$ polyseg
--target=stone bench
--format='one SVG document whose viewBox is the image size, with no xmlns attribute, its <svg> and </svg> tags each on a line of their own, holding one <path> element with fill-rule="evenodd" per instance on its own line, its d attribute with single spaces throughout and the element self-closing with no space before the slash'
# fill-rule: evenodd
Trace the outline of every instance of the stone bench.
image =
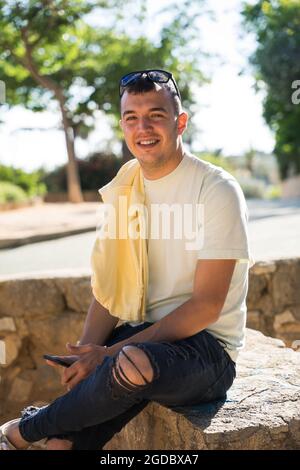
<svg viewBox="0 0 300 470">
<path fill-rule="evenodd" d="M 176 412 L 152 402 L 105 446 L 104 450 L 145 449 L 187 449 L 225 450 L 234 449 L 300 449 L 300 353 L 286 347 L 281 340 L 268 337 L 254 330 L 247 330 L 247 341 L 245 349 L 240 353 L 237 364 L 237 376 L 224 404 L 220 402 L 193 407 L 181 408 Z"/>
<path fill-rule="evenodd" d="M 253 330 L 247 330 L 247 346 L 240 354 L 238 361 L 237 377 L 225 403 L 219 403 L 183 410 L 178 414 L 153 402 L 106 445 L 107 449 L 274 449 L 300 448 L 300 353 L 284 347 L 284 343 L 278 339 L 273 339 Z M 63 392 L 58 374 L 46 364 L 42 357 L 45 352 L 64 354 L 66 341 L 75 342 L 81 333 L 91 297 L 89 272 L 57 273 L 13 277 L 0 280 L 0 341 L 5 342 L 6 350 L 6 363 L 0 366 L 1 383 L 0 390 L 0 418 L 2 422 L 17 416 L 23 407 L 33 403 L 42 405 L 39 400 L 51 401 Z M 268 264 L 258 264 L 250 276 L 250 288 L 246 303 L 249 309 L 258 309 L 255 316 L 264 322 L 256 325 L 269 335 L 280 334 L 283 339 L 288 338 L 290 342 L 300 339 L 300 310 L 299 287 L 300 259 Z M 280 330 L 274 329 L 277 324 L 282 325 Z"/>
</svg>

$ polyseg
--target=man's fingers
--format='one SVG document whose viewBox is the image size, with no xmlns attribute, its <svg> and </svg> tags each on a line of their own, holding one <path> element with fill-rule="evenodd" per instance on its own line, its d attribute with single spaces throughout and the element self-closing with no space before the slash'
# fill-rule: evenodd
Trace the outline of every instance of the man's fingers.
<svg viewBox="0 0 300 470">
<path fill-rule="evenodd" d="M 77 372 L 76 370 L 72 372 L 71 374 L 69 370 L 64 370 L 61 377 L 61 381 L 62 385 L 69 385 L 69 383 L 73 378 L 77 376 Z"/>
<path fill-rule="evenodd" d="M 68 381 L 66 385 L 67 385 L 67 390 L 69 391 L 79 383 L 79 382 L 83 379 L 79 378 L 78 373 L 77 375 L 72 378 L 72 379 Z"/>
<path fill-rule="evenodd" d="M 63 384 L 67 386 L 67 390 L 69 391 L 79 383 L 83 378 L 79 372 L 77 371 L 75 372 L 78 372 L 68 378 L 65 383 Z"/>
<path fill-rule="evenodd" d="M 69 383 L 74 377 L 78 376 L 78 377 L 82 375 L 82 372 L 79 364 L 76 362 L 77 363 L 73 363 L 69 368 L 65 368 L 63 371 L 61 381 L 62 385 L 64 385 L 69 384 Z"/>
<path fill-rule="evenodd" d="M 60 366 L 56 363 L 49 360 L 46 360 L 46 363 L 51 366 L 54 367 L 59 368 L 57 367 L 62 367 Z"/>
<path fill-rule="evenodd" d="M 91 352 L 92 348 L 91 345 L 87 344 L 88 345 L 73 345 L 69 343 L 67 343 L 66 346 L 68 350 L 74 354 L 79 355 L 84 354 L 88 352 Z"/>
</svg>

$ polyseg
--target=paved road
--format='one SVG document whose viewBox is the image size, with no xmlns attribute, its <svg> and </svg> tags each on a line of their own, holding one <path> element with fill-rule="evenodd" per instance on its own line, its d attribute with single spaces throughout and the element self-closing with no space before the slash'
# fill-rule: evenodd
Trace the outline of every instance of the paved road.
<svg viewBox="0 0 300 470">
<path fill-rule="evenodd" d="M 252 252 L 256 261 L 300 256 L 300 199 L 287 201 L 270 201 L 248 200 L 250 217 L 249 229 Z M 96 234 L 96 231 L 71 236 L 55 240 L 37 243 L 7 250 L 0 250 L 0 275 L 19 274 L 37 271 L 77 268 L 89 269 L 90 254 Z"/>
<path fill-rule="evenodd" d="M 283 258 L 300 257 L 300 198 L 286 201 L 273 201 L 251 200 L 247 201 L 250 217 L 249 231 L 251 248 L 256 261 Z"/>
</svg>

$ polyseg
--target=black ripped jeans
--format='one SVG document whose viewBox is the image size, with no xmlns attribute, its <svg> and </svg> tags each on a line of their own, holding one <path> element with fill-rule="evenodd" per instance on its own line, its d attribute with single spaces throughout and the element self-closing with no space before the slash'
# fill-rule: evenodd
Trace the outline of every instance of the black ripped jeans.
<svg viewBox="0 0 300 470">
<path fill-rule="evenodd" d="M 73 389 L 50 404 L 22 417 L 19 426 L 22 437 L 29 442 L 34 442 L 47 437 L 61 437 L 72 441 L 74 450 L 87 450 L 100 449 L 152 400 L 170 408 L 178 406 L 192 405 L 224 398 L 236 375 L 235 364 L 221 345 L 211 334 L 204 330 L 188 338 L 171 343 L 166 341 L 156 342 L 128 343 L 143 350 L 149 359 L 154 371 L 153 381 L 127 389 L 113 377 L 112 370 L 115 366 L 118 354 L 113 357 L 106 356 L 100 366 L 84 380 L 77 384 Z M 135 327 L 125 323 L 115 329 L 106 345 L 110 346 L 131 336 L 153 324 L 146 322 Z"/>
</svg>

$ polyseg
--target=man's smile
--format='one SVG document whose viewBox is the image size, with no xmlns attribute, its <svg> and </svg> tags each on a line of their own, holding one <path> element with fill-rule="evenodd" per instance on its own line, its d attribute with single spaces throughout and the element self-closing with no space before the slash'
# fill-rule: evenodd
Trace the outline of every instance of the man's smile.
<svg viewBox="0 0 300 470">
<path fill-rule="evenodd" d="M 137 145 L 141 148 L 152 148 L 159 143 L 159 139 L 140 139 L 142 140 L 137 141 Z"/>
</svg>

